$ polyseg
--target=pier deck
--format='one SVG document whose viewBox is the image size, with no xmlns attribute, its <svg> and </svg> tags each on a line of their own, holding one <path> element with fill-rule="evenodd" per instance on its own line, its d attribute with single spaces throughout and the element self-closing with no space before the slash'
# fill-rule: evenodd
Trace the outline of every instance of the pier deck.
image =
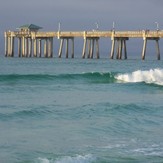
<svg viewBox="0 0 163 163">
<path fill-rule="evenodd" d="M 138 38 L 149 37 L 153 38 L 160 37 L 158 38 L 163 38 L 163 31 L 152 31 L 148 30 L 136 31 L 99 31 L 93 30 L 95 31 L 67 31 L 49 32 L 25 32 L 15 31 L 16 32 L 9 31 L 4 33 L 9 37 L 13 36 L 14 37 L 38 37 L 42 38 L 51 37 L 112 37 L 114 34 L 114 37 L 121 37 Z"/>
</svg>

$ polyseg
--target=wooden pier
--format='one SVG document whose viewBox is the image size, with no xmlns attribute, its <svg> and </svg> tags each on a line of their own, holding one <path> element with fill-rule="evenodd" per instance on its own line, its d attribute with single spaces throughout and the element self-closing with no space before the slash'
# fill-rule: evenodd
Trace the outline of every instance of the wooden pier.
<svg viewBox="0 0 163 163">
<path fill-rule="evenodd" d="M 83 45 L 82 58 L 89 58 L 94 58 L 94 50 L 96 50 L 96 59 L 100 58 L 99 47 L 99 40 L 102 38 L 110 38 L 112 42 L 110 54 L 110 59 L 114 59 L 114 54 L 116 50 L 116 59 L 121 59 L 124 51 L 124 59 L 127 59 L 127 49 L 126 42 L 131 38 L 142 38 L 144 43 L 142 47 L 142 60 L 145 59 L 147 43 L 150 40 L 155 41 L 156 45 L 157 59 L 160 60 L 160 56 L 159 41 L 163 36 L 163 31 L 158 30 L 154 31 L 147 30 L 131 31 L 114 31 L 116 30 L 108 31 L 101 31 L 97 30 L 89 31 L 68 31 L 44 32 L 40 32 L 41 27 L 36 26 L 32 24 L 20 27 L 18 31 L 10 31 L 4 32 L 5 42 L 5 57 L 14 57 L 15 47 L 15 41 L 17 38 L 18 57 L 43 57 L 44 52 L 44 57 L 48 58 L 52 58 L 53 56 L 54 45 L 53 44 L 55 38 L 60 40 L 60 45 L 58 55 L 60 59 L 62 56 L 62 52 L 65 41 L 65 48 L 66 58 L 70 57 L 69 56 L 70 46 L 71 48 L 71 58 L 74 58 L 74 43 L 75 38 L 83 38 Z"/>
</svg>

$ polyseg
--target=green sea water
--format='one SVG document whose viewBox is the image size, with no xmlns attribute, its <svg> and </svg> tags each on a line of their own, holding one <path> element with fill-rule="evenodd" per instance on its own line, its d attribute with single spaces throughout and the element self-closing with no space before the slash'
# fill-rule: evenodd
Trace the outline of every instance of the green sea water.
<svg viewBox="0 0 163 163">
<path fill-rule="evenodd" d="M 86 163 L 141 162 L 163 162 L 163 60 L 158 61 L 150 59 L 144 61 L 135 59 L 131 60 L 89 59 L 63 59 L 54 58 L 50 59 L 40 58 L 8 58 L 0 57 L 0 163 Z"/>
</svg>

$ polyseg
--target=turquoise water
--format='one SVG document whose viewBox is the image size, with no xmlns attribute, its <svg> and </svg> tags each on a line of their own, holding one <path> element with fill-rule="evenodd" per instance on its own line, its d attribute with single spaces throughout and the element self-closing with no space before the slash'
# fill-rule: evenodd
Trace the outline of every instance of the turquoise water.
<svg viewBox="0 0 163 163">
<path fill-rule="evenodd" d="M 163 162 L 163 61 L 151 60 L 121 60 L 121 61 L 105 59 L 60 59 L 56 58 L 50 59 L 40 58 L 8 58 L 0 57 L 0 160 L 1 163 L 81 163 L 136 162 Z"/>
</svg>

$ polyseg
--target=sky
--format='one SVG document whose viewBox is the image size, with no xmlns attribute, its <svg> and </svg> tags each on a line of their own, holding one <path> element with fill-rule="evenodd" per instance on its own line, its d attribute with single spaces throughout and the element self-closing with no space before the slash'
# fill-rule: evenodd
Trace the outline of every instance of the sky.
<svg viewBox="0 0 163 163">
<path fill-rule="evenodd" d="M 100 30 L 111 30 L 113 22 L 115 23 L 115 30 L 140 30 L 145 29 L 156 30 L 156 21 L 159 25 L 159 29 L 163 29 L 163 0 L 0 0 L 0 49 L 4 49 L 3 44 L 3 35 L 4 31 L 9 30 L 15 31 L 17 27 L 26 24 L 30 24 L 32 23 L 43 27 L 42 31 L 57 31 L 59 21 L 61 24 L 61 30 L 66 31 L 78 31 L 91 30 L 96 28 L 96 21 L 98 24 Z"/>
</svg>

